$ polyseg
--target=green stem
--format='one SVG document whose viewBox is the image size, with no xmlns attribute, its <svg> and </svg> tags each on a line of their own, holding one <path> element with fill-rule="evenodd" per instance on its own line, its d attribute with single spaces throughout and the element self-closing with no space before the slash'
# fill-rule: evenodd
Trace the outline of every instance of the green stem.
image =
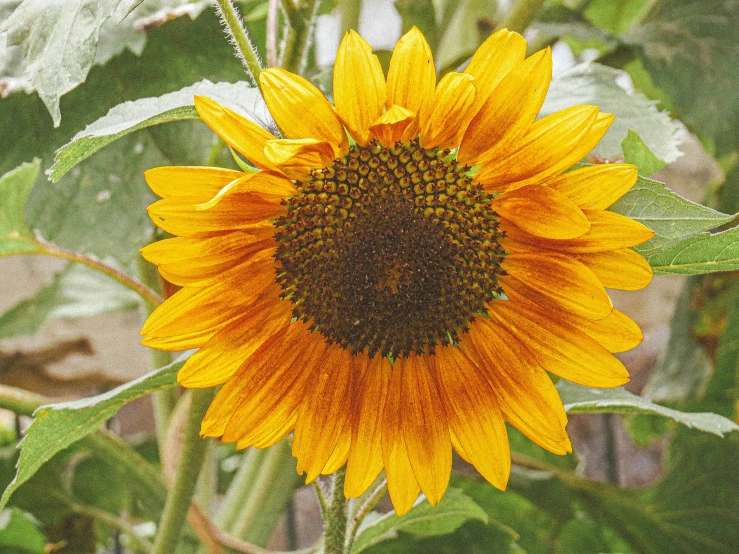
<svg viewBox="0 0 739 554">
<path fill-rule="evenodd" d="M 346 550 L 347 518 L 347 504 L 345 500 L 343 488 L 344 488 L 345 468 L 342 468 L 335 474 L 332 495 L 326 514 L 324 525 L 325 546 L 324 550 L 325 554 L 344 554 Z"/>
<path fill-rule="evenodd" d="M 511 31 L 522 33 L 535 18 L 543 6 L 546 0 L 517 0 L 514 4 L 501 24 L 501 26 Z"/>
<path fill-rule="evenodd" d="M 259 86 L 259 74 L 263 68 L 256 49 L 248 34 L 236 9 L 231 0 L 217 0 L 217 10 L 228 30 L 228 32 L 233 41 L 238 56 L 245 68 L 249 76 L 255 85 Z"/>
<path fill-rule="evenodd" d="M 359 0 L 339 0 L 339 6 L 341 10 L 341 25 L 342 37 L 347 31 L 352 30 L 358 31 L 361 8 L 362 2 Z"/>
<path fill-rule="evenodd" d="M 251 448 L 245 452 L 240 465 L 228 489 L 221 508 L 214 521 L 220 528 L 230 530 L 233 526 L 241 509 L 245 506 L 244 502 L 250 495 L 260 468 L 269 450 Z"/>
<path fill-rule="evenodd" d="M 214 396 L 215 388 L 192 390 L 190 404 L 184 435 L 180 460 L 174 482 L 169 492 L 162 516 L 160 520 L 152 554 L 170 554 L 178 551 L 177 547 L 181 533 L 183 529 L 196 487 L 197 481 L 205 456 L 207 441 L 199 436 L 201 422 Z"/>
<path fill-rule="evenodd" d="M 357 532 L 363 521 L 379 502 L 387 491 L 387 481 L 383 479 L 379 485 L 367 495 L 363 502 L 352 516 L 352 521 L 348 536 L 349 536 L 348 545 L 351 547 L 356 537 Z"/>
<path fill-rule="evenodd" d="M 207 444 L 205 458 L 198 485 L 198 503 L 206 514 L 211 514 L 211 506 L 217 492 L 218 470 L 218 457 L 216 447 L 216 441 L 208 441 Z"/>
<path fill-rule="evenodd" d="M 284 69 L 301 75 L 305 67 L 310 34 L 312 30 L 318 5 L 317 0 L 298 0 L 297 6 L 292 0 L 282 0 L 282 4 L 285 14 L 290 26 L 287 35 L 280 64 Z"/>
<path fill-rule="evenodd" d="M 45 404 L 52 403 L 52 400 L 42 395 L 26 391 L 15 387 L 4 385 L 0 385 L 0 408 L 9 410 L 19 415 L 32 416 L 34 411 L 39 407 Z"/>
</svg>

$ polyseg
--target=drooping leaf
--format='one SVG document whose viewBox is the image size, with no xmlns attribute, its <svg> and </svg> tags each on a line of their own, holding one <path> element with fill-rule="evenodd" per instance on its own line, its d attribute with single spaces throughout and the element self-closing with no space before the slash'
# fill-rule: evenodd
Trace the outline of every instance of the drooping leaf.
<svg viewBox="0 0 739 554">
<path fill-rule="evenodd" d="M 707 230 L 715 228 L 732 220 L 734 216 L 723 214 L 714 210 L 683 198 L 656 181 L 640 177 L 632 189 L 614 204 L 611 206 L 610 210 L 629 217 L 647 226 L 655 232 L 656 236 L 641 246 L 636 249 L 645 256 L 650 256 L 681 240 Z"/>
<path fill-rule="evenodd" d="M 43 287 L 32 297 L 21 301 L 0 316 L 0 338 L 34 334 L 55 318 L 74 318 L 90 316 L 99 314 L 137 309 L 140 305 L 140 300 L 137 294 L 103 274 L 78 264 L 70 264 L 65 270 L 57 274 L 52 283 Z M 111 260 L 108 264 L 115 264 Z"/>
<path fill-rule="evenodd" d="M 655 156 L 642 140 L 637 133 L 629 128 L 626 138 L 622 141 L 621 145 L 624 156 L 624 162 L 634 164 L 639 170 L 639 174 L 643 176 L 648 177 L 665 167 L 666 163 Z"/>
<path fill-rule="evenodd" d="M 464 523 L 470 520 L 478 520 L 486 523 L 489 517 L 474 501 L 457 489 L 450 488 L 436 507 L 432 507 L 425 499 L 421 498 L 411 510 L 400 518 L 393 512 L 378 517 L 366 518 L 351 549 L 352 554 L 357 554 L 381 542 L 395 538 L 399 532 L 409 533 L 419 537 L 439 536 L 451 533 Z"/>
<path fill-rule="evenodd" d="M 20 444 L 21 453 L 17 465 L 17 472 L 15 478 L 4 492 L 0 502 L 0 508 L 4 507 L 15 490 L 32 476 L 48 460 L 58 452 L 92 433 L 126 403 L 155 391 L 176 385 L 176 373 L 185 361 L 181 359 L 175 362 L 103 394 L 74 401 L 40 407 L 34 414 L 34 419 Z"/>
<path fill-rule="evenodd" d="M 581 104 L 597 105 L 602 111 L 614 114 L 616 119 L 594 151 L 607 158 L 614 158 L 622 155 L 621 143 L 626 137 L 629 129 L 634 130 L 658 159 L 671 162 L 681 155 L 678 148 L 679 142 L 677 135 L 679 128 L 667 113 L 659 111 L 655 106 L 655 102 L 648 99 L 637 91 L 630 91 L 620 85 L 624 77 L 624 72 L 596 63 L 587 63 L 578 65 L 554 78 L 551 83 L 542 111 L 543 116 L 565 108 Z"/>
<path fill-rule="evenodd" d="M 565 407 L 567 413 L 589 413 L 654 414 L 669 418 L 685 426 L 721 436 L 727 433 L 739 430 L 739 425 L 721 415 L 710 413 L 694 413 L 684 412 L 658 405 L 644 398 L 632 394 L 621 387 L 612 389 L 595 389 L 581 386 L 567 381 L 562 380 L 556 384 Z"/>
<path fill-rule="evenodd" d="M 37 521 L 29 514 L 17 508 L 7 508 L 0 511 L 0 547 L 11 549 L 17 549 L 22 552 L 33 554 L 45 554 L 45 549 L 46 539 Z"/>
<path fill-rule="evenodd" d="M 145 98 L 120 104 L 111 109 L 106 115 L 88 126 L 72 138 L 70 142 L 57 151 L 54 165 L 46 172 L 53 181 L 57 181 L 73 167 L 110 143 L 130 133 L 144 128 L 169 122 L 190 119 L 199 119 L 194 108 L 194 95 L 200 95 L 210 97 L 266 127 L 271 125 L 271 119 L 259 91 L 244 83 L 215 83 L 205 80 L 186 88 L 154 98 Z"/>
<path fill-rule="evenodd" d="M 734 271 L 739 269 L 739 226 L 719 233 L 702 233 L 686 239 L 649 257 L 648 260 L 655 274 L 704 274 L 725 271 Z"/>
<path fill-rule="evenodd" d="M 23 164 L 0 177 L 0 256 L 25 252 L 32 252 L 38 249 L 34 245 L 22 239 L 32 237 L 24 222 L 24 210 L 30 192 L 39 172 L 40 161 L 37 159 L 30 163 Z"/>
</svg>

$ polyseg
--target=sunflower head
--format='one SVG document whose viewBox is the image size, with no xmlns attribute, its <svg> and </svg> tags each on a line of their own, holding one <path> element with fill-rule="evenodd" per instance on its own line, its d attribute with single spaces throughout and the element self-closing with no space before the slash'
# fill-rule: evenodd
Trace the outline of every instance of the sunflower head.
<svg viewBox="0 0 739 554">
<path fill-rule="evenodd" d="M 384 468 L 390 495 L 398 514 L 409 510 L 421 490 L 432 504 L 439 501 L 449 481 L 453 448 L 495 486 L 505 488 L 510 468 L 506 421 L 544 448 L 561 455 L 571 451 L 563 406 L 547 372 L 592 387 L 615 387 L 629 380 L 625 367 L 611 354 L 632 348 L 642 339 L 639 327 L 614 307 L 604 287 L 635 290 L 651 281 L 650 266 L 630 248 L 652 238 L 650 229 L 606 209 L 635 184 L 637 168 L 624 164 L 587 165 L 569 170 L 595 147 L 614 118 L 592 106 L 577 106 L 537 119 L 551 79 L 551 52 L 547 49 L 526 58 L 526 42 L 520 35 L 501 29 L 481 45 L 464 71 L 437 78 L 430 47 L 415 27 L 399 40 L 386 77 L 370 46 L 355 31 L 348 32 L 340 45 L 334 70 L 333 105 L 308 80 L 278 68 L 263 70 L 258 80 L 282 139 L 213 100 L 196 96 L 196 110 L 213 131 L 259 170 L 253 173 L 202 167 L 163 167 L 146 172 L 149 185 L 163 198 L 148 209 L 157 226 L 177 236 L 146 247 L 142 254 L 158 266 L 163 278 L 182 288 L 153 313 L 142 330 L 145 345 L 168 350 L 200 349 L 181 368 L 178 381 L 189 388 L 223 385 L 203 422 L 202 433 L 246 446 L 267 447 L 294 432 L 293 451 L 308 481 L 347 465 L 345 494 L 359 497 Z"/>
</svg>

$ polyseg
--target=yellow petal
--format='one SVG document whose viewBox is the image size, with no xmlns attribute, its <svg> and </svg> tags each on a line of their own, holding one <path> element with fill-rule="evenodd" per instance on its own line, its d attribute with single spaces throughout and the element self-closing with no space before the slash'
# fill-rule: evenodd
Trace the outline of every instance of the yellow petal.
<svg viewBox="0 0 739 554">
<path fill-rule="evenodd" d="M 154 193 L 163 198 L 180 196 L 206 201 L 215 195 L 224 187 L 243 176 L 243 172 L 226 169 L 206 167 L 189 166 L 164 166 L 147 170 L 144 174 L 147 183 Z"/>
<path fill-rule="evenodd" d="M 606 209 L 632 188 L 638 177 L 638 171 L 635 166 L 628 164 L 600 164 L 581 168 L 565 173 L 546 183 L 547 187 L 553 188 L 566 195 L 581 208 L 588 209 Z"/>
<path fill-rule="evenodd" d="M 610 288 L 622 290 L 639 290 L 647 286 L 651 281 L 653 274 L 651 266 L 640 254 L 633 250 L 627 248 L 605 252 L 600 252 L 585 254 L 578 254 L 574 256 L 592 270 L 606 288 Z"/>
<path fill-rule="evenodd" d="M 503 217 L 512 221 L 518 226 L 529 233 L 536 236 L 559 239 L 577 238 L 587 232 L 590 228 L 590 224 L 587 218 L 579 208 L 564 195 L 554 190 L 538 185 L 532 185 L 502 194 L 493 200 L 493 209 Z"/>
<path fill-rule="evenodd" d="M 513 145 L 511 153 L 499 152 L 486 153 L 482 167 L 474 177 L 487 189 L 496 191 L 513 182 L 518 182 L 540 174 L 555 166 L 582 141 L 596 120 L 598 108 L 594 106 L 580 105 L 554 113 L 535 122 L 524 136 Z"/>
<path fill-rule="evenodd" d="M 266 141 L 274 139 L 274 135 L 230 109 L 209 98 L 201 96 L 195 96 L 195 107 L 200 117 L 222 140 L 257 166 L 266 170 L 274 170 L 273 166 L 264 158 L 263 151 Z"/>
<path fill-rule="evenodd" d="M 619 386 L 629 382 L 629 374 L 621 362 L 597 342 L 568 322 L 566 314 L 557 315 L 539 308 L 530 303 L 497 301 L 492 303 L 488 314 L 501 326 L 506 328 L 527 346 L 533 356 L 544 369 L 561 377 L 585 386 L 606 388 Z"/>
<path fill-rule="evenodd" d="M 439 390 L 449 422 L 450 430 L 464 452 L 464 458 L 476 468 L 485 479 L 501 490 L 505 490 L 510 472 L 510 452 L 505 424 L 494 393 L 483 373 L 471 360 L 456 347 L 447 346 L 441 348 L 437 348 L 434 359 Z"/>
<path fill-rule="evenodd" d="M 449 483 L 452 461 L 451 445 L 447 420 L 436 385 L 430 371 L 428 358 L 412 354 L 407 357 L 399 358 L 396 363 L 402 375 L 401 393 L 403 434 L 409 460 L 417 481 L 429 502 L 434 506 L 440 501 Z"/>
<path fill-rule="evenodd" d="M 306 474 L 306 483 L 313 481 L 322 471 L 336 447 L 345 419 L 351 408 L 352 367 L 351 360 L 351 353 L 335 343 L 328 348 L 301 401 L 294 433 L 293 454 L 297 459 L 297 472 Z"/>
<path fill-rule="evenodd" d="M 409 140 L 415 137 L 424 126 L 429 113 L 436 83 L 436 73 L 431 49 L 420 30 L 414 26 L 411 30 L 401 37 L 394 48 L 390 62 L 387 80 L 387 91 L 386 106 L 398 105 L 412 112 L 417 117 L 406 129 L 402 140 Z"/>
<path fill-rule="evenodd" d="M 526 41 L 520 34 L 504 29 L 500 29 L 483 42 L 472 57 L 464 72 L 474 77 L 477 90 L 477 96 L 474 104 L 479 107 L 487 99 L 498 84 L 517 66 L 524 60 L 527 46 Z"/>
<path fill-rule="evenodd" d="M 296 139 L 310 138 L 329 143 L 334 150 L 332 158 L 342 158 L 348 149 L 348 141 L 343 127 L 333 108 L 318 88 L 302 77 L 275 67 L 261 71 L 259 78 L 265 100 L 270 112 L 279 126 L 289 138 Z"/>
<path fill-rule="evenodd" d="M 531 56 L 508 74 L 495 88 L 482 105 L 465 132 L 459 152 L 458 158 L 463 164 L 475 165 L 484 157 L 500 157 L 526 133 L 533 123 L 544 101 L 551 79 L 551 50 L 548 48 Z"/>
<path fill-rule="evenodd" d="M 415 120 L 414 113 L 398 105 L 394 105 L 370 125 L 370 130 L 372 134 L 381 144 L 387 148 L 394 146 L 396 142 L 400 141 L 405 131 Z"/>
<path fill-rule="evenodd" d="M 386 86 L 384 74 L 377 56 L 373 54 L 371 46 L 355 31 L 349 30 L 339 46 L 334 67 L 333 87 L 336 110 L 343 123 L 357 143 L 362 146 L 370 140 L 369 125 L 382 115 L 386 92 Z"/>
<path fill-rule="evenodd" d="M 450 72 L 441 79 L 434 94 L 430 115 L 421 131 L 420 142 L 421 147 L 429 149 L 434 148 L 453 148 L 460 144 L 462 136 L 474 114 L 475 87 L 472 77 L 466 74 Z"/>
<path fill-rule="evenodd" d="M 178 373 L 178 384 L 190 388 L 205 388 L 222 384 L 235 374 L 239 367 L 270 337 L 289 325 L 292 315 L 291 304 L 275 295 L 268 294 L 243 309 L 245 314 L 222 328 L 197 352 L 188 359 Z"/>
<path fill-rule="evenodd" d="M 307 180 L 310 176 L 311 169 L 325 168 L 333 162 L 333 148 L 329 143 L 307 138 L 305 139 L 282 139 L 269 141 L 265 147 L 265 156 L 273 163 L 288 177 L 298 180 Z"/>
<path fill-rule="evenodd" d="M 348 498 L 355 498 L 363 494 L 377 477 L 382 469 L 382 420 L 392 369 L 388 358 L 377 356 L 372 360 L 359 385 L 352 408 L 352 438 L 345 479 L 345 493 Z"/>
<path fill-rule="evenodd" d="M 527 348 L 504 328 L 484 318 L 476 318 L 469 331 L 460 338 L 460 349 L 484 371 L 498 400 L 498 404 L 506 420 L 541 447 L 557 454 L 571 453 L 571 446 L 565 428 L 567 417 L 557 391 L 546 372 L 540 367 Z"/>
<path fill-rule="evenodd" d="M 397 365 L 392 370 L 382 416 L 382 433 L 381 437 L 383 462 L 388 485 L 388 492 L 392 503 L 398 516 L 402 516 L 410 510 L 421 492 L 408 456 L 403 431 L 403 422 L 406 412 L 406 406 L 402 396 L 402 373 Z"/>
<path fill-rule="evenodd" d="M 339 434 L 336 446 L 321 472 L 322 475 L 330 475 L 334 473 L 347 463 L 351 442 L 351 421 L 350 414 L 346 413 L 341 414 L 344 421 L 343 425 Z"/>
<path fill-rule="evenodd" d="M 559 254 L 531 252 L 527 253 L 511 254 L 505 258 L 502 266 L 509 274 L 500 278 L 500 282 L 507 296 L 513 300 L 522 299 L 531 303 L 542 304 L 553 308 L 568 311 L 593 319 L 601 319 L 607 316 L 613 308 L 611 300 L 598 279 L 584 264 L 570 257 Z"/>
<path fill-rule="evenodd" d="M 297 194 L 297 189 L 290 179 L 283 178 L 282 174 L 276 174 L 265 172 L 258 172 L 244 175 L 238 179 L 231 182 L 223 188 L 215 195 L 207 201 L 196 205 L 196 210 L 207 210 L 214 207 L 225 197 L 230 194 L 237 193 L 247 193 L 249 192 L 264 195 L 268 198 L 273 197 L 280 199 L 288 197 Z"/>
<path fill-rule="evenodd" d="M 642 331 L 636 323 L 623 313 L 614 308 L 610 315 L 603 319 L 594 321 L 568 314 L 568 321 L 574 325 L 580 330 L 595 340 L 610 352 L 624 352 L 636 347 L 643 339 Z"/>
</svg>

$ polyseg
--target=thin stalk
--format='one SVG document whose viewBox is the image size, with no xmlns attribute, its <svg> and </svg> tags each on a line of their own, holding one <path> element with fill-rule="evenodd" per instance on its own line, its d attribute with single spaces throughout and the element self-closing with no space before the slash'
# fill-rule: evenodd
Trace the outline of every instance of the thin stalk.
<svg viewBox="0 0 739 554">
<path fill-rule="evenodd" d="M 4 385 L 0 385 L 0 408 L 12 411 L 17 415 L 32 416 L 34 411 L 42 405 L 52 403 L 52 400 L 42 395 L 26 391 L 15 387 Z"/>
<path fill-rule="evenodd" d="M 254 486 L 260 468 L 269 450 L 250 448 L 243 456 L 241 464 L 228 489 L 221 508 L 214 520 L 220 528 L 230 530 L 233 526 L 241 509 L 245 506 L 244 501 L 248 499 Z"/>
<path fill-rule="evenodd" d="M 359 0 L 339 0 L 339 5 L 341 12 L 341 25 L 342 37 L 348 30 L 353 30 L 358 31 L 362 2 Z"/>
<path fill-rule="evenodd" d="M 255 85 L 259 86 L 259 74 L 262 68 L 262 65 L 257 53 L 256 47 L 251 40 L 245 27 L 242 22 L 237 10 L 231 0 L 217 0 L 217 11 L 220 15 L 235 48 L 238 56 L 245 68 L 249 76 Z"/>
<path fill-rule="evenodd" d="M 615 415 L 611 413 L 604 413 L 602 419 L 604 428 L 605 444 L 606 478 L 608 482 L 616 485 L 620 485 L 620 478 L 618 462 L 618 450 L 615 433 Z"/>
<path fill-rule="evenodd" d="M 522 33 L 535 18 L 543 6 L 546 0 L 517 0 L 513 5 L 505 18 L 500 26 L 512 31 Z"/>
<path fill-rule="evenodd" d="M 207 441 L 201 438 L 199 434 L 201 422 L 214 396 L 215 389 L 196 389 L 191 391 L 192 396 L 185 429 L 180 461 L 173 485 L 169 492 L 162 516 L 160 520 L 152 554 L 169 554 L 177 551 L 177 547 L 181 533 L 183 529 L 196 487 L 197 481 L 205 456 Z"/>
<path fill-rule="evenodd" d="M 346 550 L 347 528 L 347 504 L 344 495 L 345 468 L 342 468 L 335 474 L 331 500 L 328 506 L 324 523 L 324 529 L 325 545 L 324 550 L 325 554 L 344 554 Z"/>
<path fill-rule="evenodd" d="M 198 503 L 202 509 L 206 514 L 210 514 L 212 502 L 216 495 L 218 476 L 218 457 L 215 441 L 208 441 L 206 451 L 203 469 L 201 473 L 198 485 Z"/>
<path fill-rule="evenodd" d="M 266 41 L 267 65 L 271 67 L 278 65 L 279 17 L 279 0 L 269 0 L 266 27 Z"/>
<path fill-rule="evenodd" d="M 350 548 L 356 537 L 357 532 L 363 521 L 379 502 L 387 491 L 387 482 L 384 478 L 381 483 L 373 490 L 369 494 L 353 515 L 350 529 L 348 535 L 349 537 L 348 544 Z"/>
<path fill-rule="evenodd" d="M 298 0 L 297 4 L 290 0 L 282 0 L 282 5 L 289 24 L 289 28 L 285 42 L 280 65 L 285 69 L 301 75 L 305 67 L 310 35 L 313 27 L 318 6 L 317 0 Z"/>
</svg>

